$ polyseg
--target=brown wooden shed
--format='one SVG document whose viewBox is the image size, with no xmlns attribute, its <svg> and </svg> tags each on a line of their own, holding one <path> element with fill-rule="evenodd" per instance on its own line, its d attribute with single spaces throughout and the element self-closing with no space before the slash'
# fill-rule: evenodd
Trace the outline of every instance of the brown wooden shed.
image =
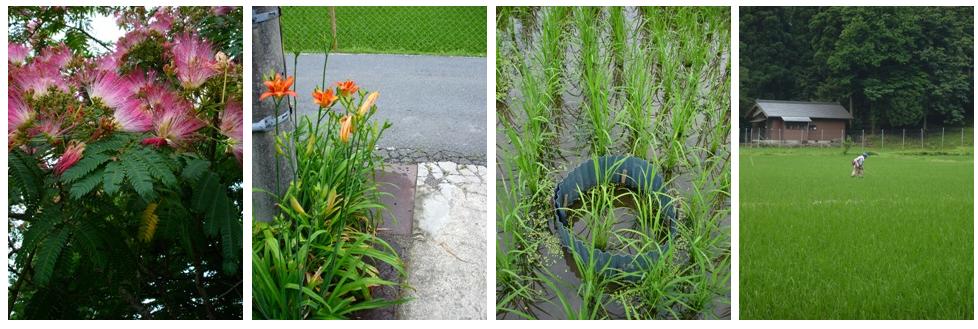
<svg viewBox="0 0 978 329">
<path fill-rule="evenodd" d="M 747 114 L 746 118 L 750 125 L 750 140 L 772 140 L 783 142 L 803 143 L 823 141 L 842 141 L 848 123 L 852 118 L 851 114 L 838 103 L 771 100 L 756 99 L 755 104 Z"/>
</svg>

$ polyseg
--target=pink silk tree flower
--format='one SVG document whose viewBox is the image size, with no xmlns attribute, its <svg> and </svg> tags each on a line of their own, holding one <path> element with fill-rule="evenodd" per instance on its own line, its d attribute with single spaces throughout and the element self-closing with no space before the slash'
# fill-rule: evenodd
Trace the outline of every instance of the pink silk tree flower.
<svg viewBox="0 0 978 329">
<path fill-rule="evenodd" d="M 113 118 L 116 128 L 122 131 L 131 132 L 145 132 L 151 130 L 153 126 L 152 116 L 148 112 L 144 110 L 141 103 L 136 99 L 128 99 L 123 105 L 115 109 L 113 113 Z"/>
<path fill-rule="evenodd" d="M 34 113 L 21 98 L 21 95 L 15 90 L 8 87 L 8 134 L 9 134 L 29 124 L 34 119 Z"/>
<path fill-rule="evenodd" d="M 217 16 L 221 16 L 226 15 L 235 9 L 237 7 L 231 6 L 215 6 L 211 8 L 211 13 Z"/>
<path fill-rule="evenodd" d="M 229 138 L 232 151 L 240 163 L 242 159 L 243 143 L 243 112 L 242 103 L 239 101 L 229 101 L 220 116 L 220 130 L 223 135 Z"/>
<path fill-rule="evenodd" d="M 27 46 L 20 44 L 12 44 L 8 44 L 8 62 L 15 65 L 20 65 L 25 63 L 30 51 L 30 50 Z"/>
<path fill-rule="evenodd" d="M 138 94 L 139 96 L 150 111 L 154 113 L 161 110 L 165 104 L 170 104 L 176 101 L 180 97 L 163 85 L 150 84 L 144 87 Z"/>
<path fill-rule="evenodd" d="M 63 128 L 62 122 L 57 119 L 43 119 L 38 121 L 36 125 L 32 129 L 32 136 L 37 134 L 42 135 L 50 139 L 55 140 L 59 139 L 66 133 L 68 129 Z"/>
<path fill-rule="evenodd" d="M 17 86 L 24 92 L 33 91 L 35 96 L 43 96 L 47 94 L 50 88 L 54 88 L 66 93 L 69 91 L 67 82 L 62 75 L 60 71 L 60 67 L 53 63 L 36 60 L 21 69 L 16 70 L 16 75 L 13 76 L 13 83 Z"/>
<path fill-rule="evenodd" d="M 59 44 L 61 45 L 42 49 L 39 55 L 35 59 L 35 61 L 45 63 L 51 68 L 58 70 L 61 68 L 66 66 L 72 59 L 72 54 L 70 49 L 64 44 Z"/>
<path fill-rule="evenodd" d="M 141 144 L 148 145 L 153 145 L 157 147 L 168 145 L 177 146 L 187 141 L 196 131 L 205 126 L 205 123 L 194 116 L 192 112 L 192 107 L 190 103 L 181 99 L 168 100 L 168 104 L 163 104 L 161 110 L 156 111 L 156 117 L 154 120 L 155 136 L 143 140 Z"/>
<path fill-rule="evenodd" d="M 171 49 L 174 67 L 178 78 L 181 82 L 181 86 L 188 89 L 193 89 L 198 87 L 207 81 L 211 77 L 219 73 L 214 69 L 215 63 L 215 53 L 212 44 L 192 34 L 186 33 L 175 38 Z"/>
<path fill-rule="evenodd" d="M 159 7 L 153 17 L 153 21 L 146 27 L 150 30 L 156 31 L 162 34 L 167 33 L 171 28 L 175 20 L 175 9 L 170 7 Z"/>
<path fill-rule="evenodd" d="M 88 93 L 92 100 L 98 100 L 111 109 L 118 110 L 127 102 L 132 95 L 131 88 L 128 81 L 112 71 L 103 71 L 96 74 L 93 82 L 87 86 Z"/>
<path fill-rule="evenodd" d="M 71 141 L 63 154 L 54 167 L 54 172 L 56 175 L 60 175 L 79 161 L 82 157 L 86 146 L 84 142 Z"/>
<path fill-rule="evenodd" d="M 130 92 L 135 95 L 147 92 L 156 82 L 156 77 L 155 72 L 151 71 L 147 72 L 140 69 L 130 71 L 125 77 L 129 84 Z"/>
</svg>

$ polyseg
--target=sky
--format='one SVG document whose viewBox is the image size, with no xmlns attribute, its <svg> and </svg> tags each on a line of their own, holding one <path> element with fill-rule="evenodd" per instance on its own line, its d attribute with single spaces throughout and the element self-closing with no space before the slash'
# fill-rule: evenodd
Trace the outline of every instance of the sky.
<svg viewBox="0 0 978 329">
<path fill-rule="evenodd" d="M 90 33 L 93 36 L 104 42 L 113 44 L 126 33 L 116 25 L 115 18 L 116 17 L 110 16 L 97 15 L 92 18 Z M 105 49 L 93 41 L 89 40 L 89 45 L 91 49 L 98 49 L 100 53 Z"/>
</svg>

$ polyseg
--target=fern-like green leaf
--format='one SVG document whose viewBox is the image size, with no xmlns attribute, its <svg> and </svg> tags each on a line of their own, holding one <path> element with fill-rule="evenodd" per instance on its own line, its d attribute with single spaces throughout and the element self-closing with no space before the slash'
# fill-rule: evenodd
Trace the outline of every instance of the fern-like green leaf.
<svg viewBox="0 0 978 329">
<path fill-rule="evenodd" d="M 132 141 L 132 136 L 122 133 L 116 133 L 111 136 L 89 144 L 86 147 L 86 156 L 90 155 L 106 153 L 112 153 L 108 151 L 118 151 Z"/>
<path fill-rule="evenodd" d="M 169 159 L 162 156 L 157 152 L 148 148 L 143 147 L 133 153 L 136 155 L 136 160 L 143 162 L 146 167 L 150 169 L 150 175 L 160 181 L 164 186 L 171 187 L 176 185 L 177 181 L 169 165 Z"/>
<path fill-rule="evenodd" d="M 146 209 L 142 213 L 141 218 L 141 222 L 139 230 L 139 238 L 144 242 L 150 242 L 154 236 L 159 222 L 159 218 L 156 213 L 156 209 L 159 204 L 154 202 L 147 205 Z"/>
<path fill-rule="evenodd" d="M 18 149 L 10 151 L 8 160 L 9 168 L 9 175 L 12 181 L 18 184 L 10 184 L 11 190 L 21 191 L 24 199 L 34 201 L 39 200 L 44 190 L 42 175 L 35 159 Z"/>
<path fill-rule="evenodd" d="M 231 274 L 236 272 L 238 268 L 242 246 L 241 240 L 242 238 L 242 223 L 237 220 L 237 216 L 228 215 L 224 220 L 220 220 L 221 242 L 223 261 L 222 267 L 225 272 Z"/>
<path fill-rule="evenodd" d="M 22 241 L 22 250 L 33 251 L 37 244 L 54 231 L 57 226 L 63 222 L 63 216 L 60 208 L 54 205 L 44 207 L 43 211 L 35 214 L 34 218 L 29 220 Z M 18 257 L 18 261 L 24 259 L 24 257 Z"/>
<path fill-rule="evenodd" d="M 119 191 L 120 186 L 123 182 L 125 177 L 125 172 L 122 166 L 119 162 L 111 162 L 105 166 L 102 183 L 104 192 L 109 195 L 113 195 Z"/>
<path fill-rule="evenodd" d="M 55 265 L 65 246 L 69 236 L 69 231 L 64 229 L 59 229 L 58 232 L 51 234 L 43 243 L 37 252 L 34 267 L 34 279 L 37 284 L 41 286 L 46 286 L 50 280 L 55 270 Z"/>
<path fill-rule="evenodd" d="M 193 159 L 188 161 L 181 174 L 183 178 L 189 181 L 194 181 L 198 180 L 201 176 L 210 166 L 210 162 L 206 160 L 202 159 Z"/>
<path fill-rule="evenodd" d="M 222 224 L 230 215 L 230 202 L 226 190 L 219 180 L 218 175 L 211 173 L 207 173 L 202 180 L 199 191 L 208 195 L 199 194 L 197 199 L 200 203 L 197 210 L 205 215 L 204 232 L 209 236 L 218 236 L 223 225 Z"/>
<path fill-rule="evenodd" d="M 136 192 L 145 200 L 147 201 L 155 199 L 155 193 L 152 182 L 152 177 L 145 163 L 130 154 L 128 154 L 121 159 L 120 163 L 124 169 L 131 185 Z"/>
<path fill-rule="evenodd" d="M 94 223 L 87 221 L 75 221 L 73 225 L 74 230 L 72 234 L 72 240 L 77 247 L 86 255 L 88 260 L 96 267 L 101 268 L 105 266 L 106 262 L 104 254 L 99 250 L 102 245 L 102 242 L 98 233 L 98 229 Z"/>
<path fill-rule="evenodd" d="M 102 170 L 97 170 L 97 171 L 86 177 L 74 183 L 70 188 L 69 193 L 73 199 L 77 200 L 88 194 L 90 192 L 102 181 Z"/>
<path fill-rule="evenodd" d="M 62 182 L 69 183 L 73 182 L 87 175 L 111 158 L 107 155 L 98 153 L 92 154 L 88 154 L 91 152 L 86 152 L 82 158 L 74 165 L 63 173 L 60 178 Z"/>
</svg>

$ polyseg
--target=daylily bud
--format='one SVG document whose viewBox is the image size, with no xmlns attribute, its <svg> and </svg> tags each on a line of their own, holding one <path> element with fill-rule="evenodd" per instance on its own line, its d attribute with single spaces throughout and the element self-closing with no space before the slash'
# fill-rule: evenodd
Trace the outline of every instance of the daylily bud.
<svg viewBox="0 0 978 329">
<path fill-rule="evenodd" d="M 379 92 L 375 91 L 369 94 L 366 99 L 361 105 L 358 111 L 358 115 L 362 116 L 366 114 L 372 108 L 376 101 L 379 96 Z"/>
<path fill-rule="evenodd" d="M 316 136 L 311 136 L 308 140 L 305 152 L 305 155 L 308 156 L 311 154 L 314 149 L 314 148 L 316 141 Z"/>
<path fill-rule="evenodd" d="M 340 131 L 339 136 L 342 142 L 346 143 L 349 142 L 350 137 L 353 132 L 353 119 L 351 115 L 347 115 L 342 117 L 340 121 Z"/>
<path fill-rule="evenodd" d="M 295 197 L 290 197 L 290 202 L 292 209 L 302 216 L 307 216 L 306 212 L 304 210 Z"/>
</svg>

